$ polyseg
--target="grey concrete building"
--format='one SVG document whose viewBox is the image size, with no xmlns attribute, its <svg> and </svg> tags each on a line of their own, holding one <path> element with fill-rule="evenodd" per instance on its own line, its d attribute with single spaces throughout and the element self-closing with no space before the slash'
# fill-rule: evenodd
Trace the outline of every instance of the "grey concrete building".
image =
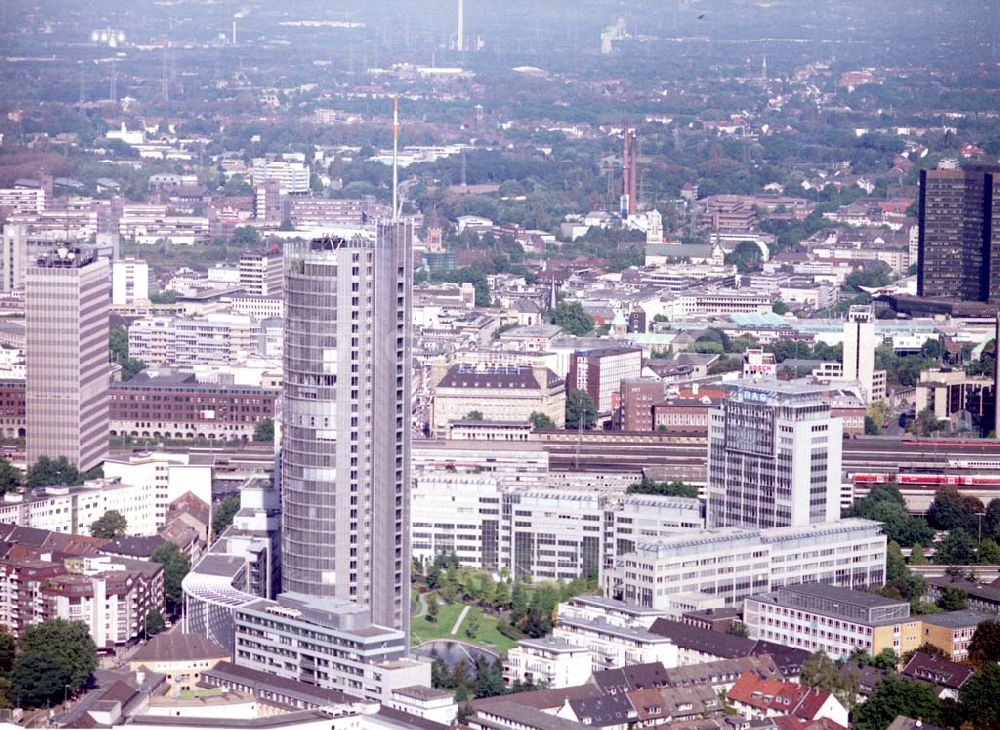
<svg viewBox="0 0 1000 730">
<path fill-rule="evenodd" d="M 325 238 L 286 247 L 285 272 L 286 313 L 281 456 L 283 590 L 368 604 L 375 624 L 409 632 L 409 486 L 410 410 L 409 368 L 412 274 L 412 229 L 406 224 L 379 224 L 375 238 L 359 235 L 351 239 Z"/>
<path fill-rule="evenodd" d="M 27 460 L 33 464 L 40 456 L 66 457 L 81 470 L 88 470 L 101 464 L 107 456 L 109 445 L 109 403 L 110 375 L 109 352 L 110 275 L 107 260 L 98 258 L 95 249 L 61 247 L 38 257 L 26 271 L 26 390 Z"/>
</svg>

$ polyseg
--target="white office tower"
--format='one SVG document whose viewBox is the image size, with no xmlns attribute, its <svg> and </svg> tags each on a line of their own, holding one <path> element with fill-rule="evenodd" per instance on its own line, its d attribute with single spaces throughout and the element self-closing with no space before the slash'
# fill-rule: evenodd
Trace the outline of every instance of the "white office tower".
<svg viewBox="0 0 1000 730">
<path fill-rule="evenodd" d="M 831 417 L 829 404 L 823 400 L 824 387 L 771 380 L 757 382 L 741 381 L 718 409 L 711 411 L 709 420 L 708 495 L 707 518 L 709 527 L 763 528 L 807 525 L 839 519 L 839 501 L 843 426 L 840 418 Z"/>
<path fill-rule="evenodd" d="M 147 261 L 128 258 L 114 261 L 112 265 L 112 306 L 127 306 L 136 302 L 149 299 L 149 269 Z"/>
<path fill-rule="evenodd" d="M 0 291 L 8 292 L 23 288 L 28 248 L 28 229 L 26 225 L 20 224 L 5 224 L 0 235 Z"/>
<path fill-rule="evenodd" d="M 302 162 L 294 161 L 258 158 L 253 160 L 251 168 L 251 180 L 253 188 L 262 188 L 267 181 L 278 181 L 279 188 L 283 193 L 295 195 L 309 193 L 311 168 Z"/>
<path fill-rule="evenodd" d="M 26 386 L 27 458 L 30 465 L 44 455 L 54 459 L 63 456 L 83 472 L 100 465 L 108 456 L 109 442 L 110 359 L 109 354 L 109 307 L 110 301 L 108 260 L 97 257 L 96 250 L 63 246 L 39 256 L 26 272 Z"/>
<path fill-rule="evenodd" d="M 869 402 L 881 399 L 884 395 L 884 381 L 880 389 L 875 387 L 875 350 L 878 343 L 875 334 L 875 319 L 873 309 L 870 305 L 856 305 L 850 307 L 844 329 L 843 356 L 843 379 L 860 381 Z"/>
<path fill-rule="evenodd" d="M 328 237 L 286 247 L 285 272 L 286 309 L 281 457 L 283 591 L 343 599 L 369 605 L 374 623 L 408 632 L 409 572 L 410 391 L 409 386 L 410 293 L 412 286 L 412 228 L 407 224 L 379 224 L 375 238 L 360 234 L 349 240 Z"/>
</svg>

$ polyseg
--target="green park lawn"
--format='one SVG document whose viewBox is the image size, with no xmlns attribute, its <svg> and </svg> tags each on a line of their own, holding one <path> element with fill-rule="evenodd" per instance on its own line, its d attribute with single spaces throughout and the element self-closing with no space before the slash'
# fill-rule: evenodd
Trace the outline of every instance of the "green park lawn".
<svg viewBox="0 0 1000 730">
<path fill-rule="evenodd" d="M 496 618 L 484 614 L 481 608 L 472 606 L 455 635 L 450 634 L 465 605 L 460 603 L 447 604 L 440 601 L 437 622 L 428 621 L 426 615 L 413 618 L 411 622 L 411 643 L 415 646 L 434 639 L 453 639 L 505 652 L 517 643 L 498 632 Z M 465 627 L 473 616 L 479 617 L 479 628 L 475 638 L 470 638 L 465 631 Z"/>
</svg>

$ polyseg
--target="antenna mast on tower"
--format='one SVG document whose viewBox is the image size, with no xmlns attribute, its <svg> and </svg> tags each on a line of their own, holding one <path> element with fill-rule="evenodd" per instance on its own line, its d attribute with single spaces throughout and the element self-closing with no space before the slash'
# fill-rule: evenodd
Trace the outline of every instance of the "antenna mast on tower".
<svg viewBox="0 0 1000 730">
<path fill-rule="evenodd" d="M 394 98 L 393 137 L 392 181 L 392 223 L 398 222 L 398 144 L 399 128 L 398 105 L 398 93 Z"/>
</svg>

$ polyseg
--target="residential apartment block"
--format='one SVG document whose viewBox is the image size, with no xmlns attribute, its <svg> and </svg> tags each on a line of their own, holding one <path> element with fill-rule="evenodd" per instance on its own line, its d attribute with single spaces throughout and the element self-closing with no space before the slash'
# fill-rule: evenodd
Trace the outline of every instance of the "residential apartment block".
<svg viewBox="0 0 1000 730">
<path fill-rule="evenodd" d="M 28 627 L 55 618 L 86 623 L 96 645 L 101 649 L 124 645 L 144 635 L 146 614 L 151 610 L 164 611 L 163 569 L 160 564 L 98 555 L 100 541 L 76 535 L 40 542 L 37 534 L 28 536 L 24 529 L 5 526 L 3 532 L 7 545 L 4 556 L 0 558 L 0 624 L 19 637 Z M 23 536 L 29 544 L 19 544 Z"/>
<path fill-rule="evenodd" d="M 592 672 L 631 665 L 660 662 L 667 667 L 678 666 L 678 648 L 669 639 L 642 628 L 616 625 L 605 621 L 560 614 L 552 632 L 552 637 L 587 648 L 590 652 Z"/>
<path fill-rule="evenodd" d="M 21 494 L 7 493 L 0 502 L 0 521 L 33 528 L 68 534 L 88 534 L 92 524 L 110 510 L 118 511 L 127 521 L 127 530 L 130 535 L 155 535 L 167 522 L 169 505 L 189 492 L 207 505 L 212 503 L 211 486 L 211 466 L 189 464 L 187 455 L 140 455 L 128 459 L 107 461 L 105 478 L 88 481 L 78 486 L 56 486 L 40 488 Z"/>
<path fill-rule="evenodd" d="M 518 645 L 509 650 L 504 661 L 504 680 L 508 686 L 517 682 L 524 683 L 543 684 L 547 687 L 560 688 L 581 685 L 588 680 L 592 672 L 592 656 L 589 648 L 570 641 L 549 636 L 538 639 L 521 640 Z"/>
</svg>

